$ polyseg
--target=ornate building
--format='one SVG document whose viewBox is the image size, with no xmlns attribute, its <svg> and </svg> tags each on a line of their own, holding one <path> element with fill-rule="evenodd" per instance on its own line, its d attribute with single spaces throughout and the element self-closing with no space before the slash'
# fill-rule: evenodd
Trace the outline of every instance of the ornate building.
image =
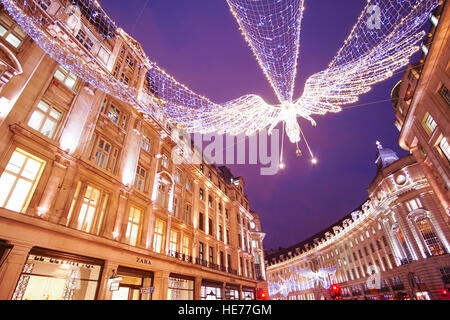
<svg viewBox="0 0 450 320">
<path fill-rule="evenodd" d="M 445 219 L 447 215 L 420 165 L 415 160 L 412 155 L 399 159 L 392 150 L 383 148 L 379 142 L 376 162 L 378 171 L 368 190 L 370 198 L 358 208 L 330 227 L 307 240 L 286 249 L 269 253 L 266 259 L 269 293 L 272 299 L 307 300 L 316 300 L 337 298 L 332 285 L 336 285 L 335 289 L 340 289 L 343 299 L 450 299 L 442 295 L 443 290 L 450 287 L 450 229 Z"/>
<path fill-rule="evenodd" d="M 140 45 L 112 22 L 95 1 L 87 0 L 6 1 L 1 1 L 0 25 L 0 299 L 100 299 L 142 299 L 255 299 L 255 291 L 262 285 L 265 277 L 261 226 L 258 214 L 250 211 L 250 205 L 244 191 L 244 179 L 234 177 L 226 167 L 217 168 L 207 163 L 192 145 L 189 139 L 161 117 L 157 110 L 162 102 L 153 94 L 156 90 L 144 67 L 149 62 Z M 187 154 L 195 155 L 201 160 L 196 164 L 173 161 Z"/>
<path fill-rule="evenodd" d="M 449 197 L 450 179 L 450 127 L 449 123 L 450 117 L 450 30 L 450 9 L 447 1 L 443 1 L 443 3 L 431 16 L 431 28 L 428 34 L 428 38 L 422 43 L 422 56 L 417 63 L 409 66 L 402 79 L 392 91 L 392 98 L 396 119 L 395 123 L 400 132 L 399 143 L 402 148 L 412 153 L 417 161 L 421 166 L 441 205 L 447 214 L 446 220 L 450 223 L 450 201 Z"/>
</svg>

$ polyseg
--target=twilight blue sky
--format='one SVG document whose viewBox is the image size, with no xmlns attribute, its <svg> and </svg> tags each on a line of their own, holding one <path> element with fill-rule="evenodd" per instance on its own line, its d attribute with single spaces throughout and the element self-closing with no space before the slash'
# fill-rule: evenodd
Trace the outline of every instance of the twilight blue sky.
<svg viewBox="0 0 450 320">
<path fill-rule="evenodd" d="M 244 177 L 247 192 L 251 205 L 251 209 L 260 213 L 264 230 L 267 234 L 264 244 L 266 249 L 290 246 L 326 228 L 343 217 L 367 199 L 367 187 L 376 174 L 374 162 L 377 150 L 375 142 L 379 140 L 402 156 L 408 154 L 398 147 L 398 132 L 394 126 L 394 114 L 390 100 L 316 118 L 318 126 L 314 128 L 303 120 L 301 124 L 319 160 L 319 165 L 313 167 L 307 157 L 297 158 L 295 154 L 295 146 L 288 143 L 285 148 L 286 169 L 275 176 L 260 176 L 260 166 L 231 166 L 234 175 Z M 220 103 L 251 93 L 259 94 L 268 102 L 275 103 L 275 96 L 242 36 L 225 0 L 150 0 L 139 21 L 136 20 L 147 0 L 100 0 L 101 5 L 113 20 L 141 43 L 149 57 L 170 74 L 196 92 Z M 364 7 L 366 0 L 307 0 L 303 24 L 296 91 L 295 98 L 301 94 L 305 80 L 312 74 L 325 69 L 343 43 Z M 397 74 L 394 78 L 378 85 L 369 93 L 363 96 L 357 105 L 390 99 L 391 90 L 402 74 Z"/>
</svg>

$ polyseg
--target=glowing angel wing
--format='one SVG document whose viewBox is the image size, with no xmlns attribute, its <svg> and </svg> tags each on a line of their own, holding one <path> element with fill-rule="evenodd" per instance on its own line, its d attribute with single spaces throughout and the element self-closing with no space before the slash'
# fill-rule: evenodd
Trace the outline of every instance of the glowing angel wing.
<svg viewBox="0 0 450 320">
<path fill-rule="evenodd" d="M 175 119 L 179 126 L 191 133 L 196 132 L 205 134 L 216 132 L 223 134 L 237 135 L 242 133 L 250 136 L 261 130 L 268 128 L 272 129 L 279 121 L 281 110 L 280 108 L 267 104 L 260 96 L 254 95 L 247 95 L 220 105 L 215 104 L 195 109 L 178 105 L 169 105 L 164 108 L 168 116 Z"/>
<path fill-rule="evenodd" d="M 226 0 L 230 8 L 239 25 L 240 29 L 253 52 L 260 66 L 274 90 L 278 98 L 281 103 L 293 101 L 293 96 L 299 51 L 301 23 L 304 9 L 304 0 L 285 0 L 281 1 L 267 0 Z"/>
<path fill-rule="evenodd" d="M 439 5 L 440 0 L 381 0 L 374 3 L 369 1 L 345 43 L 327 69 L 311 76 L 306 82 L 303 95 L 295 102 L 297 112 L 310 115 L 315 114 L 323 115 L 328 112 L 340 112 L 343 105 L 358 102 L 359 96 L 370 91 L 373 85 L 389 78 L 397 71 L 408 64 L 410 58 L 419 48 L 419 43 L 426 33 L 420 29 L 428 18 L 433 9 Z"/>
</svg>

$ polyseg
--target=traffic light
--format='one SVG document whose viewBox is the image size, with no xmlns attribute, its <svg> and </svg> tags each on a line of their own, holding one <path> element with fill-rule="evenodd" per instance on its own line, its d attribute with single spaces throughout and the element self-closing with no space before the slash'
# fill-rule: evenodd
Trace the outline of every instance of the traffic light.
<svg viewBox="0 0 450 320">
<path fill-rule="evenodd" d="M 263 289 L 259 289 L 257 293 L 257 299 L 260 300 L 268 300 L 269 296 L 267 292 Z"/>
<path fill-rule="evenodd" d="M 441 290 L 441 295 L 447 297 L 448 297 L 449 293 L 448 289 L 445 288 Z"/>
<path fill-rule="evenodd" d="M 334 284 L 330 287 L 330 294 L 333 299 L 338 300 L 342 300 L 343 298 L 341 291 L 341 289 L 338 285 Z"/>
</svg>

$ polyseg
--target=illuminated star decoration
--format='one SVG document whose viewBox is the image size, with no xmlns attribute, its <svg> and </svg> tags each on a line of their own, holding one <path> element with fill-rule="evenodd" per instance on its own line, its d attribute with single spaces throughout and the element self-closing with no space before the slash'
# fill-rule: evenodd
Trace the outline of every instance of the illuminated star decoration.
<svg viewBox="0 0 450 320">
<path fill-rule="evenodd" d="M 337 265 L 329 268 L 322 268 L 315 272 L 310 269 L 302 269 L 295 267 L 290 267 L 291 275 L 287 280 L 279 276 L 279 281 L 274 282 L 268 281 L 269 288 L 269 295 L 274 296 L 278 294 L 288 297 L 290 293 L 314 289 L 316 287 L 322 286 L 326 291 L 331 287 L 337 271 Z"/>
<path fill-rule="evenodd" d="M 4 7 L 19 25 L 50 57 L 94 87 L 134 107 L 146 117 L 164 118 L 189 132 L 210 133 L 216 132 L 233 135 L 244 134 L 250 136 L 265 128 L 270 131 L 282 121 L 291 142 L 299 142 L 303 134 L 296 118 L 303 117 L 315 125 L 312 116 L 341 111 L 343 105 L 355 103 L 361 95 L 370 91 L 373 85 L 390 77 L 397 71 L 408 64 L 410 58 L 419 48 L 419 44 L 426 33 L 421 29 L 433 10 L 440 4 L 440 0 L 369 0 L 357 22 L 343 46 L 328 68 L 310 77 L 306 82 L 304 92 L 299 99 L 293 101 L 294 80 L 296 74 L 300 40 L 300 28 L 304 9 L 302 0 L 227 0 L 245 38 L 252 49 L 263 71 L 274 90 L 280 105 L 270 105 L 257 95 L 247 95 L 225 103 L 216 103 L 194 92 L 176 80 L 147 57 L 138 44 L 113 22 L 100 7 L 96 0 L 75 0 L 59 3 L 60 9 L 52 13 L 44 1 L 27 0 L 0 0 Z M 136 57 L 140 57 L 143 63 L 138 67 L 146 77 L 146 86 L 137 90 L 123 81 L 102 63 L 95 53 L 93 58 L 82 50 L 75 36 L 79 31 L 80 13 L 95 26 L 103 38 L 96 48 L 103 44 L 107 47 L 110 38 L 121 36 Z"/>
</svg>

